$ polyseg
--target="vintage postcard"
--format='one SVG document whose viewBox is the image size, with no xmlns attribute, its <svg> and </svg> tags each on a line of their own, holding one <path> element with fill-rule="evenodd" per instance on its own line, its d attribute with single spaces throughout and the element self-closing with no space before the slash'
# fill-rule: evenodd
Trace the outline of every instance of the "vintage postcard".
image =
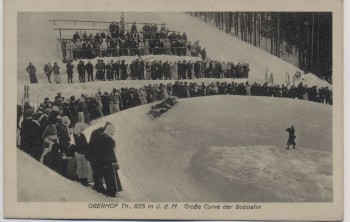
<svg viewBox="0 0 350 222">
<path fill-rule="evenodd" d="M 82 219 L 235 220 L 299 220 L 338 221 L 343 219 L 343 3 L 339 0 L 180 0 L 176 1 L 156 0 L 139 1 L 113 0 L 93 1 L 69 0 L 4 0 L 4 127 L 4 218 Z"/>
</svg>

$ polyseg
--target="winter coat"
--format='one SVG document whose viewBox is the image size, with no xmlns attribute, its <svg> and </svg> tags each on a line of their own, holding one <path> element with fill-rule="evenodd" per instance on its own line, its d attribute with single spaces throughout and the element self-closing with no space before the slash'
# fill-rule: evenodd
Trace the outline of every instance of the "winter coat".
<svg viewBox="0 0 350 222">
<path fill-rule="evenodd" d="M 74 65 L 68 63 L 66 66 L 67 70 L 67 74 L 70 75 L 74 74 L 73 73 Z"/>
<path fill-rule="evenodd" d="M 100 159 L 99 154 L 99 148 L 98 150 L 99 144 L 98 145 L 99 139 L 99 137 L 103 134 L 105 129 L 102 127 L 100 127 L 92 132 L 90 136 L 90 140 L 88 146 L 85 157 L 88 161 L 99 161 Z"/>
<path fill-rule="evenodd" d="M 296 136 L 294 135 L 295 133 L 295 129 L 293 128 L 289 128 L 285 130 L 289 133 L 288 142 L 287 140 L 287 145 L 296 145 L 295 140 Z"/>
<path fill-rule="evenodd" d="M 74 133 L 73 136 L 75 141 L 76 147 L 76 152 L 80 154 L 85 154 L 87 150 L 88 145 L 87 142 L 85 135 L 82 133 L 77 133 L 79 134 Z"/>
<path fill-rule="evenodd" d="M 79 63 L 77 67 L 79 75 L 80 74 L 84 74 L 85 70 L 85 65 L 81 63 Z"/>
<path fill-rule="evenodd" d="M 20 132 L 21 140 L 20 146 L 22 150 L 23 150 L 38 160 L 39 160 L 42 152 L 42 145 L 43 141 L 40 134 L 41 130 L 40 129 L 40 125 L 32 120 L 33 119 L 27 119 L 27 118 L 23 120 L 21 124 L 21 128 Z"/>
<path fill-rule="evenodd" d="M 60 148 L 61 152 L 67 153 L 69 145 L 70 145 L 69 138 L 68 127 L 65 125 L 61 123 L 58 123 L 56 127 L 57 131 L 57 135 L 59 140 Z"/>
<path fill-rule="evenodd" d="M 97 143 L 99 147 L 98 148 L 100 151 L 100 160 L 104 163 L 116 163 L 117 161 L 114 148 L 115 148 L 116 144 L 116 143 L 113 138 L 108 135 L 104 133 L 99 136 L 98 143 Z"/>
<path fill-rule="evenodd" d="M 59 73 L 60 75 L 60 70 L 59 72 L 60 68 L 57 64 L 52 67 L 54 74 L 58 75 Z"/>
</svg>

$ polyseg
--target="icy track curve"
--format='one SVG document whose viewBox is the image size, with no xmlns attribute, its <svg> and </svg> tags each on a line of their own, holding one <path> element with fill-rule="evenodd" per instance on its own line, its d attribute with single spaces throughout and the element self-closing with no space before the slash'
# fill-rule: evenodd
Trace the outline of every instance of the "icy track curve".
<svg viewBox="0 0 350 222">
<path fill-rule="evenodd" d="M 116 152 L 120 167 L 119 173 L 124 190 L 117 199 L 103 196 L 77 183 L 64 178 L 32 159 L 22 152 L 18 152 L 18 201 L 69 201 L 135 201 L 184 202 L 231 202 L 238 201 L 261 202 L 295 202 L 332 201 L 332 106 L 305 101 L 280 98 L 237 96 L 224 95 L 181 99 L 178 104 L 159 118 L 152 120 L 147 114 L 152 104 L 140 106 L 105 117 L 84 131 L 88 140 L 92 131 L 109 121 L 117 127 L 115 138 L 117 142 Z M 286 127 L 295 124 L 298 150 L 286 151 L 285 146 L 287 138 Z"/>
<path fill-rule="evenodd" d="M 116 152 L 120 167 L 120 176 L 124 190 L 121 194 L 121 199 L 125 201 L 170 201 L 174 202 L 191 201 L 281 201 L 323 201 L 331 199 L 332 187 L 332 164 L 331 160 L 332 140 L 332 117 L 331 106 L 305 101 L 277 98 L 237 96 L 212 96 L 186 99 L 180 99 L 178 104 L 159 118 L 152 120 L 147 114 L 150 104 L 130 109 L 104 118 L 84 132 L 88 138 L 93 129 L 104 125 L 106 121 L 112 122 L 118 130 L 115 136 L 117 143 Z M 221 177 L 214 177 L 212 183 L 205 173 L 215 156 L 205 151 L 214 147 L 240 147 L 237 158 L 234 153 L 225 160 L 234 163 L 242 169 L 241 174 L 246 176 L 240 181 L 236 181 L 242 186 L 248 183 L 251 189 L 241 189 L 233 190 L 234 180 L 230 183 L 220 183 L 214 180 Z M 297 195 L 294 199 L 284 193 L 267 199 L 259 196 L 245 198 L 244 192 L 248 193 L 257 188 L 254 184 L 258 186 L 264 186 L 264 192 L 275 193 L 281 193 L 289 186 L 299 193 L 309 193 L 322 179 L 326 185 L 319 192 L 329 192 L 321 197 L 316 198 L 317 192 L 308 198 Z M 269 180 L 259 177 L 264 175 L 254 173 L 255 168 L 249 167 L 249 161 L 257 165 L 273 161 L 268 167 L 275 172 L 284 165 L 291 166 L 284 172 L 280 171 L 279 179 Z M 288 135 L 284 130 L 292 124 L 295 125 L 299 151 L 290 154 L 284 149 Z M 204 157 L 198 168 L 198 154 L 204 152 Z M 304 167 L 317 169 L 311 174 L 307 174 Z M 255 149 L 241 150 L 250 146 L 255 146 Z M 290 183 L 284 181 L 282 188 L 278 183 L 287 179 Z M 291 182 L 287 177 L 296 179 Z M 256 148 L 263 151 L 256 153 Z M 322 159 L 315 156 L 316 152 Z M 248 178 L 253 174 L 255 178 Z M 193 161 L 195 154 L 197 159 Z M 217 172 L 217 176 L 223 173 Z M 264 179 L 262 185 L 260 179 Z"/>
</svg>

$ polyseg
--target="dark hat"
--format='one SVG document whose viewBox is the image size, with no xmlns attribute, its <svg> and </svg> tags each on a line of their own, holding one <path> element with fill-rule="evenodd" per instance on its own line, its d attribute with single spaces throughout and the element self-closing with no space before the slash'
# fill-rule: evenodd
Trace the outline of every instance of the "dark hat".
<svg viewBox="0 0 350 222">
<path fill-rule="evenodd" d="M 33 115 L 33 109 L 30 108 L 30 109 L 25 110 L 24 115 L 25 118 L 31 118 Z"/>
<path fill-rule="evenodd" d="M 47 135 L 48 138 L 57 139 L 57 131 L 56 127 L 52 125 L 48 125 L 45 129 L 45 130 L 44 134 Z"/>
</svg>

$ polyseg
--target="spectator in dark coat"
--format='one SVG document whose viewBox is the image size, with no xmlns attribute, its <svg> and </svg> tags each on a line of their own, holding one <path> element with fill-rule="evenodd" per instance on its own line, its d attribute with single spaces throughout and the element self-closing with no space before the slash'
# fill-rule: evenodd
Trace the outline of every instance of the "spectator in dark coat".
<svg viewBox="0 0 350 222">
<path fill-rule="evenodd" d="M 40 129 L 40 124 L 36 121 L 32 121 L 33 110 L 29 109 L 25 111 L 24 115 L 24 119 L 21 124 L 20 136 L 21 136 L 20 148 L 36 159 L 39 160 L 41 155 L 42 149 L 41 144 L 42 146 L 42 141 L 40 133 L 39 135 Z"/>
<path fill-rule="evenodd" d="M 31 61 L 26 69 L 27 73 L 28 73 L 30 78 L 30 82 L 31 84 L 35 84 L 38 83 L 36 75 L 36 69 L 34 65 L 33 66 Z"/>
<path fill-rule="evenodd" d="M 79 79 L 80 83 L 85 82 L 85 66 L 83 61 L 80 61 L 77 67 L 79 76 Z"/>
<path fill-rule="evenodd" d="M 93 82 L 94 81 L 93 76 L 93 68 L 94 70 L 92 63 L 91 65 L 91 61 L 88 61 L 88 62 L 85 67 L 88 77 L 88 81 L 90 82 L 91 81 Z"/>
<path fill-rule="evenodd" d="M 110 114 L 109 103 L 110 105 L 109 97 L 110 99 L 108 92 L 105 92 L 104 95 L 101 96 L 102 108 L 102 112 L 104 116 L 106 116 Z"/>
<path fill-rule="evenodd" d="M 69 118 L 66 116 L 63 117 L 58 119 L 58 124 L 56 125 L 57 133 L 58 138 L 60 146 L 60 149 L 62 153 L 67 154 L 70 143 L 69 132 L 67 124 L 69 125 Z"/>
<path fill-rule="evenodd" d="M 99 148 L 98 147 L 100 159 L 102 163 L 102 171 L 103 177 L 105 181 L 107 189 L 107 196 L 112 197 L 118 197 L 118 193 L 122 191 L 122 186 L 118 174 L 118 170 L 119 168 L 116 156 L 115 155 L 115 149 L 116 143 L 113 138 L 114 132 L 115 134 L 115 129 L 113 125 L 107 125 L 104 133 L 100 135 L 98 140 Z"/>
<path fill-rule="evenodd" d="M 201 76 L 200 77 L 201 69 L 200 71 L 201 65 L 198 61 L 194 64 L 194 70 L 196 78 L 200 78 Z"/>
<path fill-rule="evenodd" d="M 103 176 L 102 174 L 103 164 L 99 155 L 99 146 L 102 144 L 98 144 L 99 140 L 99 138 L 104 132 L 107 126 L 111 124 L 112 123 L 106 122 L 105 126 L 98 128 L 91 133 L 90 139 L 85 157 L 90 163 L 93 173 L 94 184 L 92 188 L 92 189 L 97 191 L 98 192 L 104 194 L 108 194 L 103 186 Z"/>
<path fill-rule="evenodd" d="M 292 127 L 286 129 L 286 130 L 289 134 L 288 140 L 287 143 L 287 148 L 285 149 L 289 150 L 289 146 L 292 145 L 294 150 L 296 145 L 295 141 L 296 135 L 295 137 L 295 132 L 294 125 L 290 126 Z"/>
<path fill-rule="evenodd" d="M 85 186 L 89 186 L 88 179 L 88 164 L 85 158 L 85 156 L 87 149 L 88 144 L 85 136 L 82 132 L 86 127 L 85 123 L 80 122 L 75 125 L 74 132 L 73 136 L 75 141 L 76 147 L 75 153 L 75 157 L 77 164 L 77 175 L 81 184 Z"/>
<path fill-rule="evenodd" d="M 49 61 L 46 65 L 45 63 L 44 70 L 44 71 L 48 79 L 49 83 L 51 83 L 51 74 L 53 71 L 52 67 Z"/>
<path fill-rule="evenodd" d="M 67 65 L 66 66 L 68 78 L 68 83 L 73 83 L 72 81 L 73 77 L 73 73 L 74 65 L 69 61 Z"/>
<path fill-rule="evenodd" d="M 128 77 L 127 69 L 127 65 L 125 64 L 125 60 L 122 60 L 122 62 L 120 66 L 121 72 L 121 76 L 123 80 L 126 80 Z"/>
</svg>

